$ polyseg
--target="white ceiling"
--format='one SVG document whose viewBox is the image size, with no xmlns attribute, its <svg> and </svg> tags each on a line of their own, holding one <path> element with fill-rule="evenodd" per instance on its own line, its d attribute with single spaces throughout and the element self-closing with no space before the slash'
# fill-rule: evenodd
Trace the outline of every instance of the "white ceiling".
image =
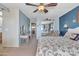
<svg viewBox="0 0 79 59">
<path fill-rule="evenodd" d="M 33 6 L 27 6 L 23 3 L 4 3 L 2 4 L 8 8 L 20 8 L 21 11 L 30 18 L 33 18 L 34 19 L 40 16 L 42 16 L 44 18 L 51 17 L 49 18 L 53 17 L 51 18 L 55 17 L 53 18 L 58 17 L 59 17 L 66 13 L 74 8 L 79 5 L 79 3 L 57 3 L 59 4 L 55 7 L 47 7 L 47 8 L 49 12 L 45 14 L 43 12 L 43 14 L 39 12 L 33 13 L 33 11 L 37 8 Z"/>
</svg>

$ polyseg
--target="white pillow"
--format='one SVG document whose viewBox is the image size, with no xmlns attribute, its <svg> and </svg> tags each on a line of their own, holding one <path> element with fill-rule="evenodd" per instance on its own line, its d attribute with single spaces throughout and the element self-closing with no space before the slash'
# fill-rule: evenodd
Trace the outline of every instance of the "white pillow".
<svg viewBox="0 0 79 59">
<path fill-rule="evenodd" d="M 66 38 L 75 38 L 76 36 L 74 33 L 66 32 L 67 33 L 63 36 Z"/>
<path fill-rule="evenodd" d="M 77 36 L 73 33 L 71 33 L 70 38 L 75 38 Z"/>
</svg>

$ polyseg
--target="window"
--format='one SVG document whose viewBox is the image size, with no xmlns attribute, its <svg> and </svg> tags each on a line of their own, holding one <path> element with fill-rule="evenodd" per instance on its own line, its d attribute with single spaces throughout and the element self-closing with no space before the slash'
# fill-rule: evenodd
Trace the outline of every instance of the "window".
<svg viewBox="0 0 79 59">
<path fill-rule="evenodd" d="M 0 11 L 0 33 L 2 29 L 2 11 Z"/>
</svg>

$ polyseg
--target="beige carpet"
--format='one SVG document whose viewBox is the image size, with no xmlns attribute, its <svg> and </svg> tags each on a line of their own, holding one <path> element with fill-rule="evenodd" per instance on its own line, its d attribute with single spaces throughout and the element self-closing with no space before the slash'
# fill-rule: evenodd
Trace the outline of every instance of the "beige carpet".
<svg viewBox="0 0 79 59">
<path fill-rule="evenodd" d="M 30 40 L 29 44 L 24 44 L 22 45 L 18 48 L 3 48 L 3 49 L 2 53 L 1 51 L 2 55 L 7 56 L 35 56 L 36 55 L 37 43 L 37 39 L 36 41 L 35 37 L 32 37 Z"/>
</svg>

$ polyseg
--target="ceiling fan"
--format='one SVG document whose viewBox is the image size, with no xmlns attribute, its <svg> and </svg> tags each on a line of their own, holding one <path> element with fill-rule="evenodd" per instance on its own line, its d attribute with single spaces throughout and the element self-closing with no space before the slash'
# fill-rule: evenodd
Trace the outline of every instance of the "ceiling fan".
<svg viewBox="0 0 79 59">
<path fill-rule="evenodd" d="M 41 3 L 38 5 L 30 3 L 25 3 L 26 5 L 33 6 L 37 7 L 37 9 L 32 12 L 34 13 L 38 11 L 46 13 L 49 11 L 45 8 L 48 7 L 57 6 L 57 3 L 51 3 L 44 5 L 44 3 Z"/>
</svg>

